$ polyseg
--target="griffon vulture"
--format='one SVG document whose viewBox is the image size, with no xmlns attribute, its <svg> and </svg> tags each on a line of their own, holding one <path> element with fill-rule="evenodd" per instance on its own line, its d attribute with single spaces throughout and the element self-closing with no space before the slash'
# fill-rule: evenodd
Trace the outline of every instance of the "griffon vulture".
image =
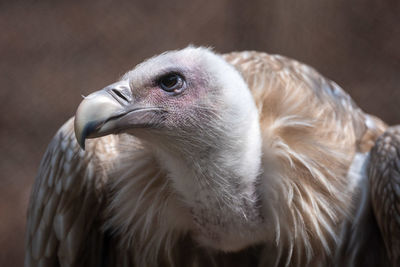
<svg viewBox="0 0 400 267">
<path fill-rule="evenodd" d="M 85 97 L 73 118 L 66 122 L 53 138 L 41 163 L 31 196 L 28 213 L 25 266 L 337 266 L 399 266 L 399 201 L 400 193 L 399 128 L 388 128 L 384 122 L 363 112 L 337 84 L 323 77 L 311 67 L 281 56 L 255 52 L 241 52 L 219 55 L 205 48 L 189 47 L 183 50 L 167 52 L 147 60 L 124 75 L 119 81 Z"/>
</svg>

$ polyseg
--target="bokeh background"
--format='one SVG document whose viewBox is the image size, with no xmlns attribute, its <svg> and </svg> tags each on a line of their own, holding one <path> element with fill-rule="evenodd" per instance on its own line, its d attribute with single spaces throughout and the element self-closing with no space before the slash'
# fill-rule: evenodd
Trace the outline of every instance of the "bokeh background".
<svg viewBox="0 0 400 267">
<path fill-rule="evenodd" d="M 2 1 L 0 3 L 0 266 L 22 266 L 26 207 L 29 199 L 30 190 L 41 158 L 49 141 L 58 128 L 73 114 L 83 95 L 112 83 L 121 75 L 143 59 L 166 50 L 182 48 L 190 44 L 211 46 L 220 52 L 239 50 L 257 50 L 286 55 L 310 64 L 342 86 L 365 111 L 377 115 L 391 124 L 400 123 L 400 0 L 325 0 L 275 0 L 255 1 L 207 0 L 129 1 L 123 2 L 107 0 L 89 1 Z"/>
</svg>

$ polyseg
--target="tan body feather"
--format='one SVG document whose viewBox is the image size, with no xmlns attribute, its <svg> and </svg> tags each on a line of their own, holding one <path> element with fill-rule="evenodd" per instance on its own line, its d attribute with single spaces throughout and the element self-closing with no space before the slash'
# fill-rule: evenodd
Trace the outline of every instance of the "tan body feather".
<svg viewBox="0 0 400 267">
<path fill-rule="evenodd" d="M 260 175 L 257 189 L 262 196 L 261 203 L 269 203 L 262 208 L 262 214 L 266 216 L 264 242 L 238 252 L 224 253 L 201 247 L 192 239 L 191 212 L 173 189 L 167 173 L 157 161 L 153 151 L 146 144 L 129 135 L 108 136 L 88 141 L 86 153 L 80 149 L 74 138 L 72 120 L 68 121 L 55 136 L 44 157 L 34 187 L 28 213 L 26 266 L 99 266 L 101 261 L 106 266 L 272 266 L 346 266 L 368 266 L 371 262 L 363 262 L 359 253 L 367 241 L 360 239 L 360 244 L 353 247 L 349 246 L 357 237 L 349 231 L 357 219 L 355 215 L 362 201 L 360 188 L 365 187 L 365 180 L 355 181 L 349 171 L 356 154 L 368 152 L 387 126 L 378 119 L 363 113 L 335 83 L 326 79 L 309 67 L 287 58 L 254 52 L 224 54 L 225 60 L 233 65 L 242 75 L 253 95 L 260 115 L 260 125 L 262 137 L 263 171 Z M 374 224 L 374 219 L 361 210 L 364 228 Z M 384 262 L 387 258 L 376 252 L 375 262 Z M 378 232 L 372 232 L 371 237 L 381 242 Z"/>
</svg>

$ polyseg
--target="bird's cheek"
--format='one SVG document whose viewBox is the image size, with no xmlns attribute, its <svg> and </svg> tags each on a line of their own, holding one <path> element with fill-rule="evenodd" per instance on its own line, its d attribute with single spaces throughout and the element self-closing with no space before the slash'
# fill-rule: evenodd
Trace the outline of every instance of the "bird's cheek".
<svg viewBox="0 0 400 267">
<path fill-rule="evenodd" d="M 165 123 L 168 128 L 179 128 L 186 127 L 190 126 L 191 122 L 190 120 L 194 118 L 199 112 L 198 107 L 202 105 L 198 104 L 202 101 L 202 98 L 206 97 L 204 90 L 193 90 L 189 89 L 189 88 L 180 94 L 176 95 L 166 92 L 158 88 L 152 88 L 146 98 L 149 106 L 157 106 L 162 108 L 167 111 L 165 119 Z"/>
</svg>

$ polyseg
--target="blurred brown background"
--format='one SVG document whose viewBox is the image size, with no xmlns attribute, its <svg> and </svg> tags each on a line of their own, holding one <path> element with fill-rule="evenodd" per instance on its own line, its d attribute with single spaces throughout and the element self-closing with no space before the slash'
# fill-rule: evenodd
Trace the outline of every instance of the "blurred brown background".
<svg viewBox="0 0 400 267">
<path fill-rule="evenodd" d="M 227 52 L 235 50 L 257 50 L 286 55 L 310 64 L 342 86 L 365 111 L 378 115 L 391 124 L 400 122 L 400 0 L 337 0 L 333 1 L 309 0 L 286 1 L 282 0 L 252 1 L 172 0 L 159 2 L 154 0 L 121 2 L 107 0 L 91 1 L 66 1 L 0 1 L 0 210 L 0 266 L 21 266 L 23 262 L 23 246 L 26 208 L 31 187 L 41 158 L 51 137 L 64 121 L 73 115 L 82 95 L 101 88 L 113 82 L 121 75 L 145 58 L 169 49 L 182 48 L 189 44 L 212 46 L 219 52 Z"/>
</svg>

